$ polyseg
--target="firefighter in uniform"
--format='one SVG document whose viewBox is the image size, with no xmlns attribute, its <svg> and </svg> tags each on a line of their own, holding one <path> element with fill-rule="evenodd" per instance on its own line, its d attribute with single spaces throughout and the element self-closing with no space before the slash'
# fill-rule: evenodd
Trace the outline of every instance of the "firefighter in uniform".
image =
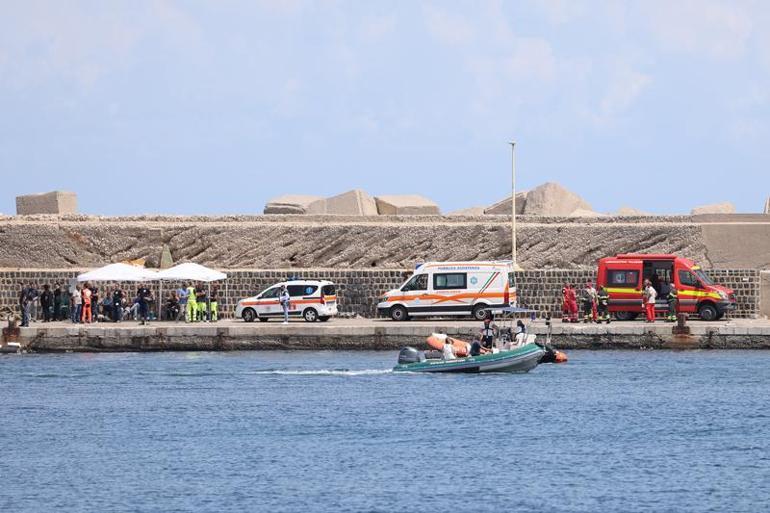
<svg viewBox="0 0 770 513">
<path fill-rule="evenodd" d="M 188 284 L 187 289 L 187 297 L 186 320 L 188 322 L 195 322 L 197 314 L 198 309 L 195 291 L 195 288 L 192 284 Z"/>
<path fill-rule="evenodd" d="M 581 291 L 580 298 L 582 309 L 584 323 L 588 323 L 596 319 L 596 291 L 593 287 L 591 282 L 589 281 Z"/>
<path fill-rule="evenodd" d="M 608 325 L 611 321 L 609 310 L 609 294 L 606 289 L 603 285 L 599 290 L 597 294 L 597 303 L 598 317 L 596 321 L 598 324 L 605 320 Z"/>
<path fill-rule="evenodd" d="M 677 290 L 674 284 L 672 283 L 667 297 L 668 305 L 668 314 L 666 320 L 670 322 L 675 322 L 677 318 L 677 309 L 678 295 Z"/>
</svg>

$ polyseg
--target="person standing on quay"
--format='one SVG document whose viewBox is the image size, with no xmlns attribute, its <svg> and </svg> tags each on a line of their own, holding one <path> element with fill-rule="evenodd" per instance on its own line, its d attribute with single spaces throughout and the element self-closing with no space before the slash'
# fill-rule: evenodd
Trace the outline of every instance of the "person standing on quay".
<svg viewBox="0 0 770 513">
<path fill-rule="evenodd" d="M 646 322 L 650 323 L 654 323 L 655 319 L 655 308 L 657 293 L 652 284 L 650 280 L 645 280 L 645 286 L 643 296 L 644 300 L 644 304 L 646 316 Z"/>
<path fill-rule="evenodd" d="M 82 300 L 80 288 L 80 285 L 76 285 L 74 289 L 71 294 L 71 306 L 70 311 L 71 315 L 71 319 L 73 323 L 79 323 L 82 311 Z"/>
<path fill-rule="evenodd" d="M 186 322 L 194 322 L 197 314 L 197 310 L 196 293 L 195 288 L 191 282 L 186 288 L 187 292 L 187 301 L 186 318 Z"/>
<path fill-rule="evenodd" d="M 40 298 L 40 302 L 42 310 L 43 318 L 43 322 L 51 322 L 51 311 L 53 304 L 53 295 L 48 284 L 43 285 L 43 291 Z"/>
<path fill-rule="evenodd" d="M 26 287 L 22 282 L 19 282 L 19 302 L 20 310 L 22 318 L 21 327 L 28 327 L 30 318 L 30 302 L 29 298 L 30 294 L 30 287 Z"/>
<path fill-rule="evenodd" d="M 186 316 L 187 303 L 188 299 L 188 293 L 183 283 L 177 290 L 177 296 L 179 300 L 179 317 L 173 320 L 177 321 L 181 318 Z"/>
<path fill-rule="evenodd" d="M 124 296 L 122 290 L 116 285 L 113 290 L 112 297 L 112 316 L 113 322 L 120 322 L 122 319 L 122 308 Z"/>
<path fill-rule="evenodd" d="M 217 286 L 213 286 L 210 297 L 210 304 L 209 313 L 211 322 L 218 322 L 218 295 L 219 291 Z"/>
<path fill-rule="evenodd" d="M 61 316 L 62 312 L 63 298 L 60 282 L 56 282 L 54 287 L 53 296 L 53 320 L 56 321 L 63 320 Z"/>
<path fill-rule="evenodd" d="M 85 283 L 83 287 L 81 293 L 82 297 L 82 301 L 81 318 L 80 316 L 81 323 L 91 323 L 92 315 L 92 292 L 90 287 L 88 283 Z"/>
<path fill-rule="evenodd" d="M 290 304 L 290 295 L 287 289 L 286 285 L 283 285 L 281 289 L 279 298 L 279 302 L 283 310 L 284 318 L 283 324 L 288 324 Z"/>
<path fill-rule="evenodd" d="M 149 302 L 152 300 L 151 291 L 144 285 L 138 288 L 137 295 L 139 310 L 139 316 L 141 320 L 141 325 L 146 325 L 149 320 Z"/>
</svg>

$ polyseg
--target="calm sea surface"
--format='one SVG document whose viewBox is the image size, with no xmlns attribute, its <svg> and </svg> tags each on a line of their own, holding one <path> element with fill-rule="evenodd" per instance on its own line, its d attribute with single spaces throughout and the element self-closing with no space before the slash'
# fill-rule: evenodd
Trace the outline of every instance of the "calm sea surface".
<svg viewBox="0 0 770 513">
<path fill-rule="evenodd" d="M 71 512 L 388 511 L 757 512 L 770 511 L 770 352 L 604 352 L 572 351 L 568 365 L 543 365 L 526 375 L 402 375 L 390 373 L 396 352 L 286 352 L 32 355 L 0 357 L 0 512 Z"/>
</svg>

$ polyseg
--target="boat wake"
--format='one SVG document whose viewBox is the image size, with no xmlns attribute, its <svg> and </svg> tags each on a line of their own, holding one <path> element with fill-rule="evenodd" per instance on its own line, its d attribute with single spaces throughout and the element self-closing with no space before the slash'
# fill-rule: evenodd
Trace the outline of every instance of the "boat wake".
<svg viewBox="0 0 770 513">
<path fill-rule="evenodd" d="M 383 375 L 392 373 L 392 369 L 366 369 L 360 370 L 338 369 L 316 369 L 300 370 L 278 369 L 261 370 L 253 371 L 253 374 L 264 375 L 315 376 L 368 376 Z"/>
</svg>

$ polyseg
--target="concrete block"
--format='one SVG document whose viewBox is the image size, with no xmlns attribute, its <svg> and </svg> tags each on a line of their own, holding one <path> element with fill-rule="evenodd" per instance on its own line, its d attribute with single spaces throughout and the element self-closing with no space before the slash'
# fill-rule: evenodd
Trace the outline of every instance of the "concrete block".
<svg viewBox="0 0 770 513">
<path fill-rule="evenodd" d="M 696 207 L 691 210 L 691 215 L 714 214 L 728 214 L 735 213 L 735 208 L 733 204 L 729 202 L 722 202 L 724 203 L 713 204 L 700 206 Z"/>
<path fill-rule="evenodd" d="M 440 211 L 438 205 L 429 199 L 419 195 L 387 195 L 374 197 L 379 215 L 439 215 Z"/>
<path fill-rule="evenodd" d="M 483 210 L 483 214 L 488 215 L 511 215 L 512 211 L 512 203 L 511 196 L 509 196 L 504 199 L 499 201 L 494 204 L 487 207 Z M 516 214 L 521 216 L 524 212 L 528 191 L 516 193 Z"/>
<path fill-rule="evenodd" d="M 481 206 L 472 207 L 458 210 L 447 213 L 446 215 L 451 216 L 470 216 L 474 217 L 484 215 L 485 213 L 486 207 Z M 507 204 L 510 206 L 510 202 Z M 510 209 L 509 207 L 509 213 Z"/>
<path fill-rule="evenodd" d="M 53 192 L 25 195 L 16 197 L 16 209 L 17 215 L 52 214 L 60 215 L 63 214 L 77 214 L 77 197 L 75 193 L 64 191 L 53 191 Z"/>
<path fill-rule="evenodd" d="M 283 195 L 269 200 L 264 209 L 264 214 L 304 214 L 308 213 L 308 209 L 311 203 L 324 199 L 319 196 L 307 195 Z"/>
<path fill-rule="evenodd" d="M 375 200 L 364 191 L 356 189 L 328 198 L 315 201 L 308 205 L 308 213 L 313 214 L 321 214 L 344 215 L 354 216 L 358 215 L 365 216 L 374 216 L 378 215 L 377 207 Z"/>
</svg>

